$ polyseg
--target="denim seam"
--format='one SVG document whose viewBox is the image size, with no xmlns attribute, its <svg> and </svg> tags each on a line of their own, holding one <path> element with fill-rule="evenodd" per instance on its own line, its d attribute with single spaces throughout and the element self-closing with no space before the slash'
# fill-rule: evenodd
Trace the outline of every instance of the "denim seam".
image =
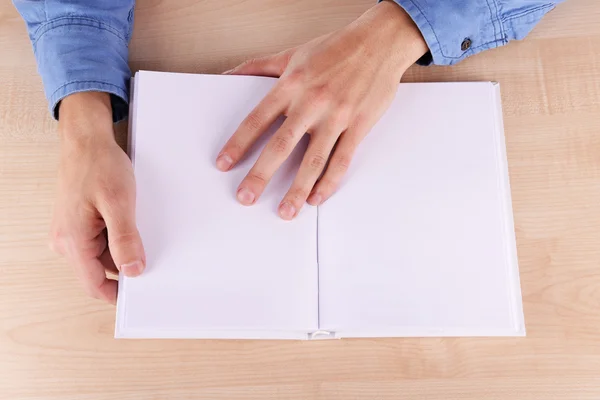
<svg viewBox="0 0 600 400">
<path fill-rule="evenodd" d="M 67 86 L 74 84 L 82 83 L 99 84 L 111 86 L 119 90 L 119 92 L 124 91 L 123 87 L 110 83 L 102 81 L 88 80 L 77 80 L 75 81 L 69 81 L 69 82 L 62 85 L 56 89 L 54 91 L 49 97 L 52 98 L 62 89 Z"/>
<path fill-rule="evenodd" d="M 45 23 L 36 30 L 34 34 L 35 39 L 32 43 L 33 47 L 42 38 L 44 34 L 52 30 L 65 26 L 84 26 L 98 29 L 111 33 L 128 45 L 128 41 L 124 38 L 113 28 L 100 21 L 94 19 L 82 17 L 61 17 Z M 65 20 L 69 20 L 71 22 L 66 22 Z"/>
<path fill-rule="evenodd" d="M 519 18 L 524 17 L 530 14 L 535 13 L 542 10 L 555 8 L 553 4 L 547 4 L 545 5 L 539 6 L 533 9 L 514 15 L 504 18 L 503 17 L 503 21 L 508 21 Z"/>
<path fill-rule="evenodd" d="M 492 25 L 494 32 L 494 37 L 496 41 L 498 39 L 497 34 L 496 23 L 495 25 L 494 15 L 490 4 L 490 0 L 486 0 L 486 3 L 488 7 L 488 9 L 490 13 L 490 21 Z"/>
<path fill-rule="evenodd" d="M 127 21 L 128 25 L 127 30 L 127 35 L 126 40 L 128 43 L 131 39 L 133 32 L 133 28 L 134 14 L 135 6 L 133 6 L 130 10 L 128 14 Z"/>
<path fill-rule="evenodd" d="M 504 24 L 500 10 L 500 8 L 497 0 L 493 0 L 496 8 L 497 16 L 502 38 L 505 44 L 508 43 L 508 37 L 505 30 L 504 25 Z"/>
<path fill-rule="evenodd" d="M 503 42 L 505 44 L 508 42 L 506 37 L 506 33 L 505 33 L 503 24 L 500 11 L 499 5 L 497 0 L 491 0 L 494 5 L 496 17 L 496 20 L 498 24 L 500 34 L 500 38 Z"/>
</svg>

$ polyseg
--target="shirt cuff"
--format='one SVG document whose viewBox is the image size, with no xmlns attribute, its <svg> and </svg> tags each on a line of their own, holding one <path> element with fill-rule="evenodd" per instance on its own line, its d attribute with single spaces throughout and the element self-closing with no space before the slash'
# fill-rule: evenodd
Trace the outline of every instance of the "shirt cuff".
<svg viewBox="0 0 600 400">
<path fill-rule="evenodd" d="M 128 43 L 116 30 L 105 24 L 94 19 L 65 17 L 53 20 L 43 25 L 36 31 L 33 46 L 39 70 L 43 83 L 50 110 L 54 118 L 58 119 L 60 101 L 68 95 L 79 92 L 93 91 L 110 93 L 113 109 L 113 121 L 119 121 L 127 116 L 128 89 L 131 73 L 127 62 L 128 54 Z"/>
<path fill-rule="evenodd" d="M 544 14 L 553 8 L 554 4 L 550 3 L 535 7 L 531 7 L 521 12 L 517 10 L 500 10 L 495 1 L 467 1 L 393 0 L 408 13 L 421 32 L 430 50 L 418 63 L 424 65 L 432 63 L 439 65 L 451 65 L 482 51 L 502 46 L 514 39 L 522 39 L 528 33 Z"/>
</svg>

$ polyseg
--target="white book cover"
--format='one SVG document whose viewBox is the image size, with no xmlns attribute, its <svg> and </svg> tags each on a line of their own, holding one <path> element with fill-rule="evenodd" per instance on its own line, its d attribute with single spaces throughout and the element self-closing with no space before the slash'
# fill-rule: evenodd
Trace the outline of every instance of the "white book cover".
<svg viewBox="0 0 600 400">
<path fill-rule="evenodd" d="M 235 200 L 235 190 L 259 154 L 267 138 L 278 128 L 276 123 L 246 159 L 226 174 L 215 168 L 216 155 L 239 124 L 272 87 L 276 79 L 260 77 L 182 74 L 141 71 L 136 74 L 132 88 L 129 147 L 137 182 L 137 222 L 146 249 L 147 267 L 142 276 L 134 278 L 120 276 L 115 335 L 120 338 L 208 338 L 293 339 L 363 337 L 452 336 L 521 336 L 525 334 L 499 85 L 492 82 L 400 84 L 394 103 L 361 144 L 345 180 L 337 193 L 320 207 L 305 206 L 295 220 L 288 222 L 277 217 L 277 206 L 291 183 L 307 142 L 302 141 L 253 207 L 244 207 Z"/>
</svg>

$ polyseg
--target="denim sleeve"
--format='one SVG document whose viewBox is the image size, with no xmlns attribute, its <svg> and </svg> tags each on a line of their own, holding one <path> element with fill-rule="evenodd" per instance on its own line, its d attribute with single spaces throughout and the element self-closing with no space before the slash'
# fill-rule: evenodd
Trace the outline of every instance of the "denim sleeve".
<svg viewBox="0 0 600 400">
<path fill-rule="evenodd" d="M 506 44 L 510 41 L 523 39 L 541 19 L 547 12 L 554 8 L 556 4 L 562 1 L 530 0 L 393 0 L 398 4 L 409 14 L 420 30 L 428 46 L 430 51 L 419 63 L 426 65 L 432 62 L 439 65 L 449 65 L 457 63 L 465 58 L 491 48 L 499 47 Z"/>
<path fill-rule="evenodd" d="M 113 119 L 117 121 L 125 117 L 127 112 L 128 90 L 128 83 L 131 74 L 128 64 L 128 43 L 132 32 L 133 20 L 134 0 L 12 0 L 26 23 L 51 113 L 58 120 L 60 101 L 67 96 L 76 92 L 95 91 L 110 93 L 113 107 Z"/>
</svg>

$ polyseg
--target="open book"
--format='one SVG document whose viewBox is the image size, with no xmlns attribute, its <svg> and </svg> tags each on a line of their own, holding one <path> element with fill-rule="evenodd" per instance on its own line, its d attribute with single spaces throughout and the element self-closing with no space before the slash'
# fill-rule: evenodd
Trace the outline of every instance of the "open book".
<svg viewBox="0 0 600 400">
<path fill-rule="evenodd" d="M 514 336 L 525 335 L 499 89 L 494 83 L 401 84 L 391 107 L 361 144 L 344 183 L 333 197 L 319 207 L 305 206 L 293 222 L 280 220 L 276 208 L 290 185 L 307 143 L 302 141 L 254 206 L 245 207 L 236 202 L 235 190 L 256 159 L 273 128 L 242 163 L 226 174 L 215 169 L 215 157 L 239 124 L 276 82 L 272 78 L 142 72 L 135 74 L 130 123 L 130 151 L 137 181 L 137 220 L 147 254 L 147 270 L 138 278 L 120 277 L 115 337 L 134 338 L 253 338 L 300 339 L 323 337 L 458 336 Z"/>
</svg>

